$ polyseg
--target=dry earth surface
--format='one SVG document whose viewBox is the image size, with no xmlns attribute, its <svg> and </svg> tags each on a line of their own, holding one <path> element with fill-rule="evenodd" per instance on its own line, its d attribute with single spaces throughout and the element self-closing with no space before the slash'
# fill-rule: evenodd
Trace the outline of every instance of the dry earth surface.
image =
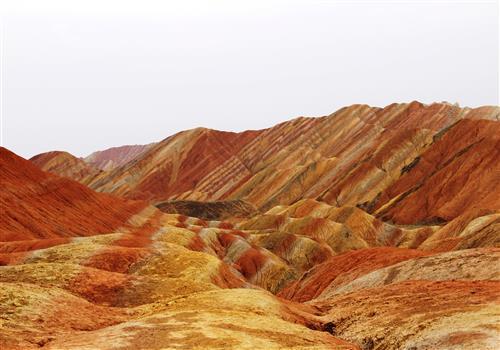
<svg viewBox="0 0 500 350">
<path fill-rule="evenodd" d="M 125 146 L 97 152 L 83 159 L 61 151 L 40 154 L 28 161 L 0 147 L 0 349 L 258 349 L 499 349 L 500 337 L 500 107 L 463 108 L 445 103 L 426 105 L 416 102 L 378 108 L 354 104 L 322 118 L 298 118 L 264 130 L 230 133 L 201 128 L 185 131 L 151 145 Z"/>
</svg>

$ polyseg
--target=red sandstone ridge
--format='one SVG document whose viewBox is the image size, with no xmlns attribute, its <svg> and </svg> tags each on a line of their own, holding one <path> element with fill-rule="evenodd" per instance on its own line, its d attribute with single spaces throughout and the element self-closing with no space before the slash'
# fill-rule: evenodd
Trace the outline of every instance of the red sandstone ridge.
<svg viewBox="0 0 500 350">
<path fill-rule="evenodd" d="M 0 148 L 0 204 L 2 211 L 0 218 L 0 242 L 16 241 L 33 239 L 80 236 L 109 232 L 125 223 L 127 219 L 144 208 L 146 204 L 118 198 L 108 194 L 96 193 L 85 186 L 71 180 L 47 173 L 42 171 L 30 162 L 18 156 L 4 148 Z"/>
<path fill-rule="evenodd" d="M 55 151 L 36 155 L 29 160 L 41 169 L 48 172 L 69 178 L 85 183 L 101 172 L 98 169 L 87 163 L 83 160 L 74 156 L 67 152 Z"/>
<path fill-rule="evenodd" d="M 321 325 L 312 308 L 280 300 L 269 292 L 254 286 L 251 282 L 271 290 L 290 277 L 292 268 L 268 250 L 246 240 L 246 234 L 233 229 L 231 224 L 197 219 L 175 214 L 168 215 L 142 202 L 132 201 L 94 192 L 81 184 L 41 171 L 31 163 L 1 147 L 0 152 L 0 203 L 2 210 L 0 221 L 0 309 L 0 348 L 9 350 L 38 348 L 71 349 L 84 346 L 99 349 L 115 349 L 118 340 L 126 348 L 161 349 L 177 343 L 182 349 L 197 346 L 205 348 L 243 348 L 358 349 L 355 345 L 320 331 Z M 191 245 L 198 239 L 199 245 Z"/>
<path fill-rule="evenodd" d="M 103 349 L 126 348 L 149 349 L 179 348 L 220 349 L 444 349 L 497 349 L 500 290 L 500 242 L 498 122 L 499 107 L 462 108 L 442 102 L 428 105 L 415 102 L 378 108 L 362 105 L 348 106 L 327 117 L 295 119 L 264 130 L 233 133 L 199 128 L 178 133 L 126 158 L 127 148 L 107 152 L 99 160 L 104 168 L 110 158 L 124 162 L 112 169 L 85 173 L 94 166 L 63 152 L 42 155 L 29 162 L 0 148 L 0 349 Z M 40 170 L 34 165 L 78 180 L 90 187 Z"/>
<path fill-rule="evenodd" d="M 391 105 L 381 108 L 359 105 L 348 106 L 328 116 L 319 118 L 298 118 L 263 130 L 238 133 L 223 132 L 200 128 L 179 133 L 153 145 L 127 163 L 84 182 L 97 191 L 108 192 L 130 198 L 146 199 L 154 204 L 167 201 L 225 201 L 244 200 L 263 212 L 277 205 L 288 205 L 305 198 L 313 198 L 338 206 L 357 206 L 369 212 L 377 210 L 377 214 L 400 223 L 434 222 L 449 221 L 471 206 L 472 187 L 479 186 L 479 192 L 490 193 L 488 198 L 477 204 L 487 209 L 498 209 L 498 201 L 492 197 L 497 189 L 493 184 L 495 171 L 487 171 L 491 162 L 498 158 L 498 153 L 494 150 L 500 112 L 498 107 L 463 108 L 445 103 L 424 104 L 413 102 Z M 453 194 L 464 184 L 464 190 L 445 206 L 439 204 L 439 208 L 422 208 L 427 195 L 436 194 L 447 174 L 459 170 L 446 186 L 454 186 Z M 467 168 L 477 168 L 474 177 L 482 170 L 481 182 L 468 182 Z M 427 162 L 435 162 L 442 152 L 448 152 L 440 163 L 423 165 Z M 436 171 L 428 180 L 416 172 Z M 412 210 L 405 209 L 416 197 L 420 198 Z M 452 164 L 445 164 L 453 154 L 457 155 Z M 422 179 L 425 183 L 420 191 L 416 191 Z M 469 139 L 480 142 L 473 146 Z M 494 130 L 486 131 L 491 124 Z M 468 146 L 474 147 L 466 152 Z M 418 165 L 419 158 L 424 160 Z"/>
<path fill-rule="evenodd" d="M 117 167 L 121 166 L 138 157 L 142 154 L 148 149 L 154 145 L 154 143 L 146 145 L 129 145 L 114 147 L 101 151 L 97 151 L 84 158 L 85 162 L 99 169 L 107 171 L 112 170 Z"/>
<path fill-rule="evenodd" d="M 377 202 L 375 214 L 385 220 L 391 220 L 398 223 L 407 224 L 422 222 L 442 222 L 450 220 L 469 210 L 478 209 L 500 210 L 500 123 L 486 120 L 462 120 L 436 136 L 434 144 L 413 161 L 410 166 L 404 169 L 404 174 L 381 194 L 380 198 Z"/>
<path fill-rule="evenodd" d="M 173 197 L 183 192 L 191 190 L 211 171 L 219 168 L 229 161 L 234 161 L 237 166 L 245 169 L 245 165 L 233 156 L 255 136 L 255 132 L 234 133 L 217 131 L 203 128 L 199 128 L 176 134 L 154 145 L 141 156 L 130 162 L 94 180 L 89 186 L 99 191 L 115 193 L 130 198 L 148 199 L 153 202 Z M 222 185 L 221 181 L 214 178 L 212 182 Z M 116 182 L 123 183 L 116 187 Z M 131 177 L 133 173 L 137 174 Z"/>
<path fill-rule="evenodd" d="M 358 250 L 338 255 L 316 266 L 310 270 L 299 279 L 278 294 L 287 299 L 303 302 L 316 298 L 323 292 L 325 288 L 337 285 L 345 284 L 360 276 L 383 267 L 393 265 L 399 262 L 429 254 L 423 251 L 399 248 L 379 247 Z"/>
</svg>

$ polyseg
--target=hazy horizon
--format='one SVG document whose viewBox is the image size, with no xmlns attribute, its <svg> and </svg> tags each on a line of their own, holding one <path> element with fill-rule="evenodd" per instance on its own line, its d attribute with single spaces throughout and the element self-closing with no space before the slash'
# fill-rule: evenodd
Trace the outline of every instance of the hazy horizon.
<svg viewBox="0 0 500 350">
<path fill-rule="evenodd" d="M 318 1 L 218 2 L 209 4 L 201 1 L 170 2 L 148 1 L 88 1 L 84 2 L 7 0 L 0 4 L 0 23 L 3 30 L 3 117 L 2 130 L 5 147 L 25 157 L 52 150 L 65 150 L 77 156 L 85 156 L 95 151 L 130 144 L 145 144 L 158 141 L 181 130 L 199 127 L 230 131 L 265 128 L 299 116 L 318 116 L 327 115 L 347 105 L 359 103 L 382 107 L 391 103 L 417 100 L 426 104 L 445 101 L 471 107 L 499 104 L 498 1 L 465 2 L 461 1 L 415 2 Z"/>
<path fill-rule="evenodd" d="M 22 154 L 15 152 L 27 159 L 39 154 L 54 151 L 65 151 L 71 153 L 71 154 L 80 158 L 84 158 L 95 152 L 107 150 L 113 148 L 118 148 L 124 146 L 136 146 L 152 144 L 160 142 L 169 137 L 183 131 L 186 131 L 198 128 L 211 129 L 216 131 L 231 132 L 235 132 L 252 131 L 266 129 L 274 126 L 280 123 L 290 121 L 294 119 L 302 117 L 313 118 L 318 118 L 330 115 L 342 108 L 353 105 L 349 104 L 338 108 L 330 113 L 327 113 L 323 115 L 311 116 L 294 116 L 278 121 L 271 125 L 260 128 L 233 130 L 220 129 L 202 125 L 176 131 L 170 134 L 168 134 L 156 140 L 152 140 L 142 143 L 126 143 L 108 146 L 104 148 L 96 149 L 88 153 L 79 155 L 72 153 L 65 149 L 52 149 L 40 152 L 33 153 L 32 155 L 24 156 Z M 462 108 L 476 108 L 486 106 L 491 106 L 493 105 L 468 106 L 458 105 Z M 424 103 L 421 101 L 414 100 L 412 101 L 397 101 L 393 103 L 406 103 L 417 102 Z M 446 103 L 453 104 L 448 101 L 435 101 L 433 102 L 423 104 L 429 105 L 433 103 Z M 381 106 L 369 105 L 371 107 L 378 107 L 382 108 L 388 105 Z M 14 150 L 4 145 L 8 149 L 14 152 Z"/>
</svg>

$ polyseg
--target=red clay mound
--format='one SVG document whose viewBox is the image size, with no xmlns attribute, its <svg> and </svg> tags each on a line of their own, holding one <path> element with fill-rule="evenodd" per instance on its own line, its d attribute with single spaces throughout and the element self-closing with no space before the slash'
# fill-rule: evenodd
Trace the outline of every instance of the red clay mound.
<svg viewBox="0 0 500 350">
<path fill-rule="evenodd" d="M 0 206 L 2 212 L 0 216 L 0 242 L 78 236 L 86 236 L 110 232 L 124 224 L 129 217 L 138 212 L 147 205 L 143 202 L 124 200 L 110 195 L 97 193 L 74 181 L 44 172 L 28 161 L 18 156 L 4 148 L 0 148 Z"/>
<path fill-rule="evenodd" d="M 278 295 L 284 298 L 300 302 L 311 300 L 319 296 L 324 289 L 333 284 L 338 285 L 350 282 L 356 278 L 377 269 L 395 264 L 399 262 L 417 257 L 424 256 L 430 254 L 418 250 L 387 247 L 379 247 L 352 251 L 335 256 L 323 263 L 316 266 L 307 272 L 298 280 L 294 282 L 280 292 Z"/>
</svg>

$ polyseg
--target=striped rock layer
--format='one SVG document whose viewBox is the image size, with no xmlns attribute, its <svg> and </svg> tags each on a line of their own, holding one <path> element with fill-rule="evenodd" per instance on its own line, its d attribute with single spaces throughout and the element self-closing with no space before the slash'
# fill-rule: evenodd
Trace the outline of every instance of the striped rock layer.
<svg viewBox="0 0 500 350">
<path fill-rule="evenodd" d="M 184 348 L 285 349 L 366 349 L 375 348 L 402 349 L 417 343 L 421 348 L 446 349 L 454 347 L 492 349 L 498 340 L 497 324 L 500 272 L 495 263 L 500 257 L 500 249 L 487 246 L 498 245 L 498 215 L 489 211 L 470 212 L 443 226 L 402 227 L 386 223 L 356 207 L 336 207 L 311 199 L 305 199 L 288 206 L 282 205 L 249 219 L 233 223 L 226 221 L 210 221 L 178 214 L 167 214 L 141 201 L 131 201 L 92 191 L 78 183 L 41 171 L 29 162 L 1 148 L 0 197 L 4 211 L 0 221 L 0 345 L 6 349 L 26 349 L 44 347 L 49 349 Z"/>
<path fill-rule="evenodd" d="M 233 348 L 238 349 L 357 349 L 357 346 L 322 331 L 322 324 L 311 307 L 278 299 L 270 291 L 296 270 L 270 251 L 246 241 L 235 242 L 234 237 L 243 237 L 243 233 L 234 229 L 230 223 L 208 221 L 176 214 L 166 214 L 144 202 L 127 200 L 101 193 L 97 193 L 74 181 L 41 171 L 31 163 L 0 147 L 0 200 L 2 211 L 0 218 L 0 349 L 29 349 L 33 348 L 64 349 L 90 348 L 95 349 Z"/>
<path fill-rule="evenodd" d="M 207 201 L 223 201 L 242 200 L 265 212 L 276 205 L 288 205 L 305 198 L 314 198 L 335 206 L 357 206 L 385 220 L 400 224 L 441 224 L 455 218 L 467 210 L 478 209 L 498 210 L 500 205 L 498 193 L 499 151 L 498 137 L 500 109 L 496 107 L 464 108 L 444 103 L 425 105 L 418 102 L 403 104 L 393 104 L 383 108 L 358 105 L 343 108 L 329 116 L 318 118 L 298 118 L 263 130 L 234 133 L 200 128 L 181 132 L 151 146 L 127 163 L 93 177 L 84 179 L 73 177 L 100 192 L 107 192 L 133 199 L 144 199 L 154 203 L 176 200 Z M 52 169 L 37 162 L 44 169 L 66 175 L 59 169 Z"/>
<path fill-rule="evenodd" d="M 74 156 L 67 152 L 59 151 L 51 151 L 53 152 L 48 152 L 37 155 L 30 159 L 34 164 L 43 170 L 48 172 L 73 179 L 85 184 L 91 180 L 92 178 L 100 173 L 99 169 L 89 164 L 82 159 Z"/>
<path fill-rule="evenodd" d="M 149 144 L 147 145 L 128 145 L 117 147 L 110 148 L 102 151 L 96 151 L 84 158 L 85 162 L 86 162 L 96 168 L 107 171 L 111 170 L 117 167 L 121 166 L 138 157 L 142 154 L 149 148 L 154 144 Z"/>
<path fill-rule="evenodd" d="M 151 146 L 122 164 L 103 169 L 61 152 L 41 155 L 29 162 L 4 149 L 0 149 L 0 349 L 46 348 L 51 349 L 228 349 L 496 349 L 499 339 L 500 259 L 500 220 L 498 208 L 498 107 L 470 109 L 444 104 L 423 105 L 416 103 L 394 104 L 382 109 L 359 105 L 345 108 L 328 117 L 295 119 L 265 130 L 234 133 L 197 129 L 181 132 Z M 47 173 L 38 167 L 66 177 Z"/>
</svg>

